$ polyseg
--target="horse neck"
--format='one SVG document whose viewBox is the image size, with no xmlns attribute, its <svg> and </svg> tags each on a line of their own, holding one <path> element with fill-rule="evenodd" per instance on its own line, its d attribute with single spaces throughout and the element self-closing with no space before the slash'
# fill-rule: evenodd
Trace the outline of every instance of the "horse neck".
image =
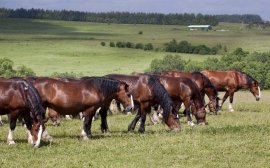
<svg viewBox="0 0 270 168">
<path fill-rule="evenodd" d="M 170 111 L 171 104 L 171 100 L 167 92 L 160 82 L 159 81 L 159 80 L 152 76 L 149 76 L 148 83 L 151 86 L 153 94 L 154 94 L 154 98 L 157 103 L 160 104 L 163 110 L 163 116 L 165 121 L 166 121 L 169 115 Z"/>
<path fill-rule="evenodd" d="M 199 91 L 196 91 L 192 94 L 194 94 L 193 97 L 193 101 L 197 109 L 204 107 L 204 104 L 203 99 Z"/>
<path fill-rule="evenodd" d="M 44 111 L 42 106 L 41 99 L 39 96 L 39 95 L 32 85 L 30 84 L 32 83 L 23 80 L 21 81 L 20 82 L 20 89 L 23 95 L 24 95 L 25 101 L 27 104 L 28 108 L 30 108 L 31 114 L 32 117 L 37 116 L 41 119 L 43 116 L 43 112 L 45 115 L 45 111 Z"/>
<path fill-rule="evenodd" d="M 253 80 L 254 82 L 254 79 L 253 79 L 248 75 L 244 73 L 238 72 L 237 77 L 238 75 L 238 87 L 242 89 L 246 89 L 250 88 L 250 87 L 252 83 Z"/>
</svg>

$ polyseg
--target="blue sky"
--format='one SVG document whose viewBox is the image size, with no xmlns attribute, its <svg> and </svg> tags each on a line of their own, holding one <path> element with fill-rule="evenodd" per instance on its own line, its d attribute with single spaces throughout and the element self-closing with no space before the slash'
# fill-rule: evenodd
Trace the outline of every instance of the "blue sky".
<svg viewBox="0 0 270 168">
<path fill-rule="evenodd" d="M 270 0 L 0 0 L 0 7 L 13 8 L 32 8 L 55 9 L 61 9 L 74 10 L 95 12 L 118 11 L 141 12 L 147 12 L 170 13 L 191 13 L 214 14 L 258 14 L 265 20 L 270 20 Z"/>
</svg>

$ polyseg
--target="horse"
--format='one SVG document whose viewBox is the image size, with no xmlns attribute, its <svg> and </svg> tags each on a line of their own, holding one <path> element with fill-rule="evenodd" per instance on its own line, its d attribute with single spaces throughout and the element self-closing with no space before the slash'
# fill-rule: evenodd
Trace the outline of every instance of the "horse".
<svg viewBox="0 0 270 168">
<path fill-rule="evenodd" d="M 210 111 L 211 112 L 215 114 L 217 114 L 219 107 L 218 101 L 219 101 L 218 93 L 216 89 L 209 79 L 206 76 L 199 72 L 190 72 L 172 71 L 165 71 L 158 74 L 167 76 L 176 77 L 184 77 L 189 78 L 194 81 L 197 85 L 200 91 L 203 98 L 205 97 L 205 93 L 207 95 L 209 99 L 209 103 L 208 103 Z"/>
<path fill-rule="evenodd" d="M 92 137 L 91 131 L 91 127 L 92 119 L 97 109 L 104 106 L 107 106 L 109 102 L 113 99 L 120 101 L 127 110 L 131 110 L 133 102 L 131 97 L 128 91 L 128 85 L 124 82 L 116 80 L 106 78 L 102 77 L 87 77 L 83 79 L 78 80 L 74 80 L 67 82 L 64 81 L 46 77 L 39 77 L 37 78 L 29 78 L 28 80 L 32 81 L 34 86 L 40 94 L 42 101 L 44 107 L 48 107 L 56 111 L 60 114 L 65 115 L 74 115 L 79 113 L 83 111 L 84 119 L 83 124 L 83 128 L 80 136 L 84 139 L 88 139 Z"/>
<path fill-rule="evenodd" d="M 182 103 L 183 102 L 187 116 L 188 124 L 190 125 L 194 125 L 190 114 L 190 108 L 199 125 L 205 125 L 206 112 L 205 110 L 204 101 L 199 89 L 197 85 L 191 79 L 183 77 L 179 78 L 160 75 L 154 75 L 155 77 L 159 79 L 160 83 L 164 86 L 169 95 L 173 101 L 174 105 L 174 113 L 178 113 Z"/>
<path fill-rule="evenodd" d="M 49 136 L 45 130 L 45 111 L 42 106 L 41 99 L 38 93 L 31 83 L 25 80 L 17 78 L 18 79 L 0 79 L 0 93 L 1 91 L 0 100 L 0 115 L 8 114 L 9 127 L 10 125 L 7 141 L 8 144 L 11 145 L 16 144 L 13 138 L 13 134 L 16 127 L 16 122 L 19 116 L 23 117 L 28 131 L 27 130 L 28 138 L 28 142 L 32 144 L 35 147 L 39 147 L 41 140 L 42 136 Z"/>
<path fill-rule="evenodd" d="M 238 71 L 213 71 L 205 70 L 200 73 L 202 73 L 209 78 L 209 79 L 215 87 L 217 91 L 221 91 L 226 93 L 222 99 L 222 101 L 220 107 L 221 108 L 223 104 L 226 100 L 229 96 L 230 97 L 229 102 L 229 106 L 228 110 L 231 112 L 235 111 L 234 110 L 232 105 L 234 93 L 241 89 L 249 89 L 252 94 L 253 94 L 257 101 L 259 101 L 261 97 L 260 87 L 259 86 L 259 82 L 257 81 L 252 77 L 246 73 Z"/>
<path fill-rule="evenodd" d="M 130 75 L 112 74 L 104 76 L 108 78 L 120 80 L 125 82 L 129 84 L 129 90 L 132 95 L 134 100 L 134 104 L 139 107 L 138 112 L 135 117 L 129 125 L 127 130 L 130 132 L 134 131 L 137 122 L 141 119 L 139 130 L 140 134 L 145 132 L 145 122 L 147 113 L 151 113 L 151 106 L 156 104 L 160 104 L 163 109 L 163 117 L 164 121 L 171 130 L 176 131 L 180 131 L 180 125 L 178 116 L 173 114 L 171 111 L 172 102 L 168 94 L 163 86 L 154 76 L 150 75 Z M 105 132 L 108 128 L 106 120 L 107 109 L 102 108 L 100 112 L 102 122 L 102 126 Z"/>
</svg>

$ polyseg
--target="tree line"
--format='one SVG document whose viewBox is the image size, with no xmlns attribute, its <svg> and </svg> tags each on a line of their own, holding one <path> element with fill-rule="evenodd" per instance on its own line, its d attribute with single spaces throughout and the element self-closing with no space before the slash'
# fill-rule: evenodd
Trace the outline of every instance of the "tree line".
<svg viewBox="0 0 270 168">
<path fill-rule="evenodd" d="M 247 14 L 239 15 L 235 14 L 233 15 L 216 15 L 218 21 L 221 22 L 239 23 L 252 24 L 262 24 L 264 22 L 260 16 L 259 15 L 251 14 Z"/>
<path fill-rule="evenodd" d="M 191 14 L 186 13 L 182 14 L 175 13 L 175 14 L 150 13 L 136 12 L 138 13 L 126 12 L 85 12 L 66 10 L 57 10 L 31 9 L 24 9 L 22 8 L 18 9 L 14 9 L 0 8 L 0 18 L 19 18 L 42 19 L 60 20 L 71 21 L 79 21 L 92 22 L 111 23 L 134 24 L 149 24 L 172 25 L 179 25 L 202 24 L 208 24 L 214 26 L 218 24 L 217 17 L 213 15 Z"/>
<path fill-rule="evenodd" d="M 168 55 L 161 59 L 155 59 L 151 62 L 150 67 L 145 72 L 160 72 L 168 70 L 190 71 L 213 70 L 222 70 L 220 71 L 232 70 L 243 71 L 250 75 L 260 82 L 260 86 L 264 89 L 270 89 L 270 52 L 262 53 L 255 52 L 251 53 L 245 51 L 241 48 L 237 48 L 232 52 L 226 55 L 223 55 L 220 59 L 216 58 L 209 58 L 202 62 L 195 61 L 189 60 L 184 60 L 181 56 L 177 55 L 171 56 L 173 55 Z"/>
</svg>

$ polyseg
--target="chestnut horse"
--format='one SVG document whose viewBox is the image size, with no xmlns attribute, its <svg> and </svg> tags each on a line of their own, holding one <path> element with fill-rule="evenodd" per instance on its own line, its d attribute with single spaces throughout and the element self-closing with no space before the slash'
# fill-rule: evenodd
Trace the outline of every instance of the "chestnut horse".
<svg viewBox="0 0 270 168">
<path fill-rule="evenodd" d="M 156 104 L 160 104 L 163 109 L 163 119 L 170 129 L 176 131 L 180 130 L 180 125 L 178 116 L 173 114 L 171 111 L 172 102 L 168 94 L 163 86 L 154 76 L 148 75 L 127 75 L 113 74 L 109 74 L 111 75 L 106 75 L 106 77 L 123 81 L 129 84 L 130 93 L 132 94 L 134 99 L 134 103 L 139 106 L 138 112 L 133 121 L 128 125 L 128 131 L 134 131 L 137 122 L 141 117 L 141 123 L 139 129 L 141 133 L 145 132 L 145 122 L 147 113 L 151 113 L 151 106 Z M 107 123 L 106 121 L 107 109 L 100 109 L 100 113 L 102 120 L 102 125 L 101 125 L 104 130 L 108 129 Z"/>
<path fill-rule="evenodd" d="M 16 122 L 19 116 L 23 117 L 25 123 L 28 130 L 28 142 L 33 144 L 35 147 L 39 147 L 42 135 L 46 135 L 42 132 L 45 130 L 44 121 L 45 123 L 45 111 L 42 105 L 41 99 L 38 93 L 31 83 L 22 79 L 17 78 L 15 79 L 0 79 L 0 115 L 8 114 L 8 117 L 10 128 L 8 136 L 7 141 L 9 145 L 15 144 L 13 137 L 13 133 L 16 126 Z"/>
<path fill-rule="evenodd" d="M 41 97 L 44 107 L 48 107 L 56 111 L 60 114 L 65 115 L 74 115 L 79 113 L 83 111 L 84 118 L 83 129 L 81 135 L 83 139 L 88 139 L 92 136 L 91 133 L 91 127 L 92 119 L 95 114 L 96 110 L 101 107 L 105 106 L 114 99 L 115 99 L 122 103 L 127 110 L 131 109 L 133 102 L 128 92 L 128 85 L 124 82 L 123 82 L 102 77 L 88 77 L 81 80 L 74 80 L 67 82 L 51 78 L 43 77 L 36 78 L 27 78 L 32 81 L 35 87 L 38 91 Z"/>
<path fill-rule="evenodd" d="M 205 125 L 205 121 L 206 113 L 203 99 L 199 89 L 195 82 L 188 78 L 182 77 L 180 78 L 176 77 L 172 77 L 160 75 L 155 75 L 155 77 L 157 77 L 161 83 L 165 88 L 173 101 L 174 105 L 174 113 L 178 113 L 182 103 L 185 105 L 185 109 L 187 116 L 188 124 L 190 125 L 194 125 L 190 114 L 190 108 L 197 121 L 197 123 L 201 125 Z"/>
<path fill-rule="evenodd" d="M 237 71 L 210 71 L 206 70 L 201 72 L 208 77 L 217 90 L 217 91 L 221 91 L 226 92 L 223 98 L 221 103 L 220 108 L 228 97 L 229 96 L 230 97 L 229 104 L 229 111 L 233 113 L 234 110 L 232 106 L 234 93 L 238 91 L 240 89 L 249 89 L 252 94 L 253 94 L 257 101 L 259 100 L 261 96 L 259 84 L 254 78 L 247 74 L 243 72 Z"/>
<path fill-rule="evenodd" d="M 219 98 L 218 97 L 218 93 L 214 86 L 211 82 L 206 76 L 199 72 L 190 72 L 172 71 L 163 71 L 165 72 L 161 72 L 160 75 L 164 75 L 174 77 L 184 77 L 189 78 L 194 81 L 197 85 L 200 91 L 203 98 L 204 98 L 205 94 L 208 96 L 209 100 L 209 107 L 210 111 L 216 114 L 219 108 L 218 103 Z"/>
</svg>

